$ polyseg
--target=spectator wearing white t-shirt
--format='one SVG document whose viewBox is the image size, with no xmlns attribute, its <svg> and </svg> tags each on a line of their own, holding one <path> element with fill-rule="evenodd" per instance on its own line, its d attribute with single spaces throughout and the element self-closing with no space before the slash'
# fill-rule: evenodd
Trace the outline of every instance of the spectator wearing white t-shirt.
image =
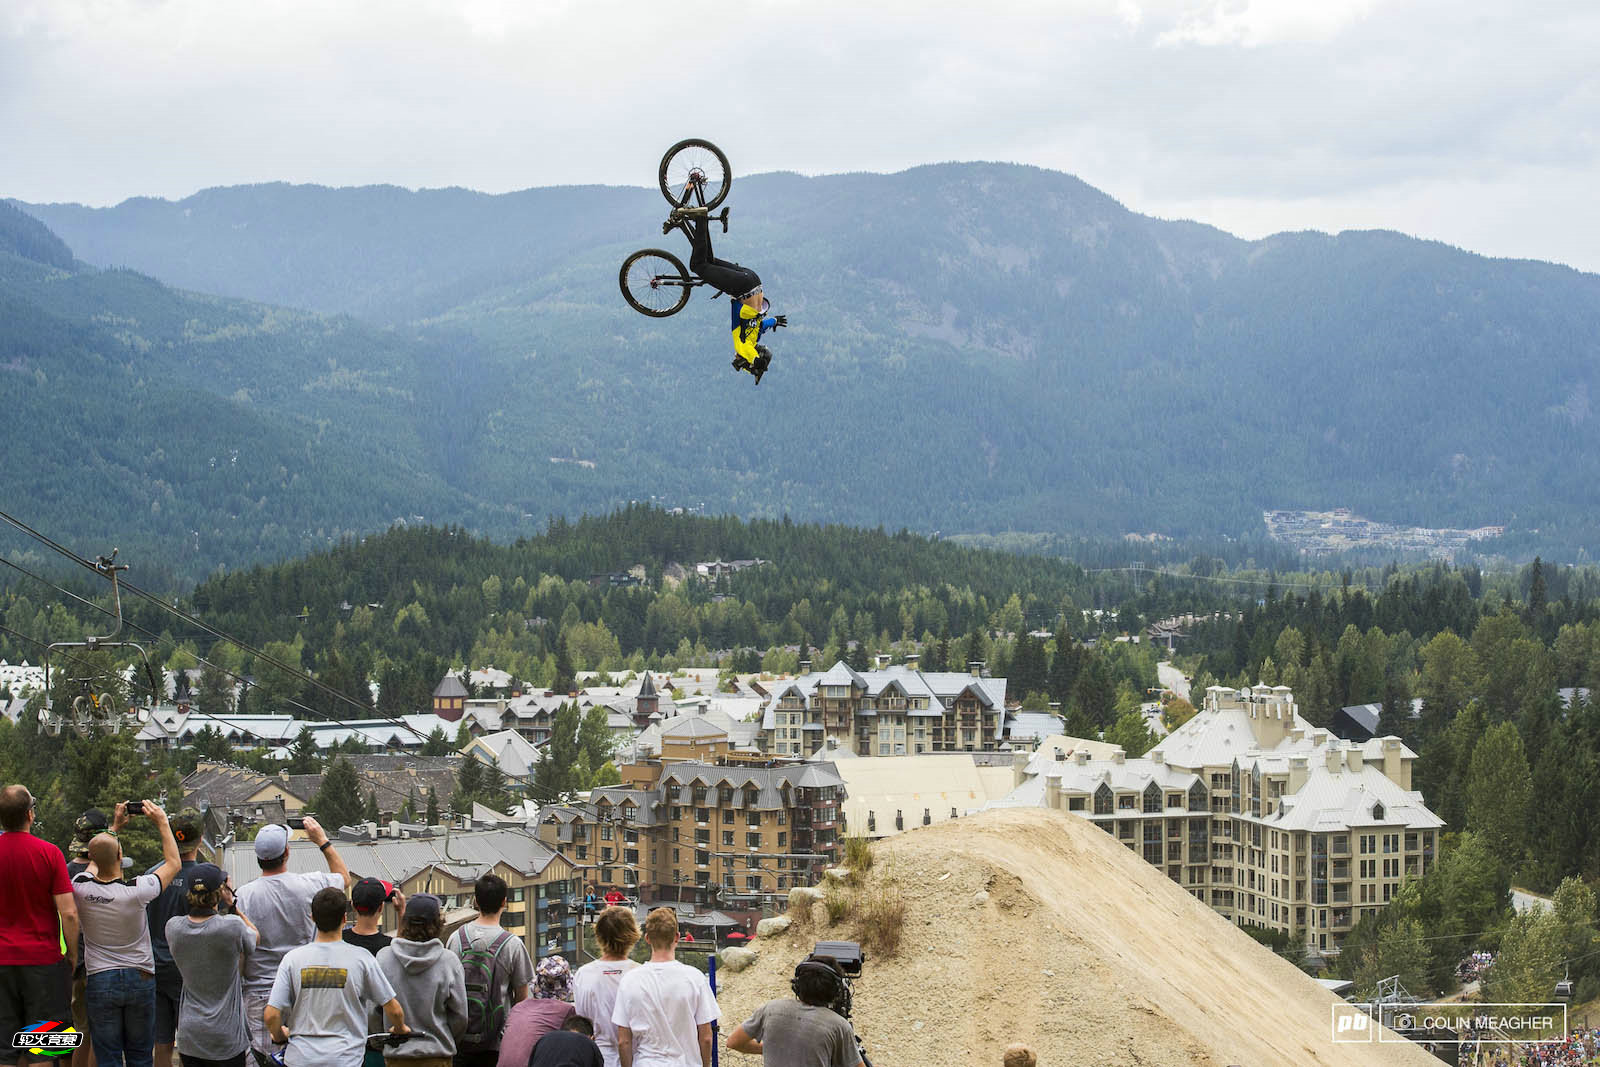
<svg viewBox="0 0 1600 1067">
<path fill-rule="evenodd" d="M 303 825 L 306 837 L 321 849 L 328 872 L 296 873 L 288 872 L 289 830 L 282 824 L 270 824 L 259 829 L 253 847 L 262 876 L 239 887 L 235 895 L 235 910 L 246 916 L 258 930 L 258 947 L 244 959 L 242 983 L 246 1020 L 252 1048 L 266 1056 L 274 1050 L 264 1022 L 264 1011 L 282 959 L 291 950 L 312 942 L 316 930 L 310 912 L 310 902 L 318 891 L 332 887 L 347 892 L 350 882 L 349 870 L 316 820 L 307 816 Z"/>
<path fill-rule="evenodd" d="M 152 872 L 128 882 L 98 876 L 121 872 L 123 854 L 118 835 L 130 816 L 127 802 L 117 804 L 109 832 L 98 834 L 89 842 L 89 856 L 95 873 L 82 872 L 73 879 L 72 886 L 84 941 L 87 1010 L 91 1040 L 98 1064 L 146 1067 L 151 1064 L 155 1033 L 155 964 L 145 906 L 161 894 L 181 869 L 180 853 L 163 809 L 146 799 L 135 813 L 149 818 L 160 834 L 164 861 Z"/>
<path fill-rule="evenodd" d="M 624 976 L 640 966 L 628 957 L 641 935 L 632 909 L 610 905 L 601 912 L 595 922 L 595 937 L 602 952 L 601 957 L 579 968 L 573 979 L 573 1000 L 576 1013 L 591 1020 L 594 1028 L 593 1037 L 607 1067 L 619 1067 L 616 1027 L 612 1019 L 618 989 Z"/>
<path fill-rule="evenodd" d="M 308 907 L 316 930 L 314 942 L 289 951 L 280 963 L 264 1012 L 264 1021 L 272 1042 L 287 1045 L 284 1058 L 285 1067 L 360 1067 L 365 1054 L 369 1013 L 381 1007 L 392 1035 L 410 1035 L 399 1000 L 375 957 L 368 950 L 345 942 L 341 934 L 349 903 L 343 889 L 325 888 L 315 893 Z"/>
<path fill-rule="evenodd" d="M 652 950 L 650 961 L 621 977 L 611 1018 L 616 1030 L 620 1067 L 709 1067 L 712 1061 L 713 1039 L 712 1025 L 720 1015 L 705 974 L 674 959 L 679 927 L 672 908 L 653 909 L 645 921 L 644 938 Z"/>
</svg>

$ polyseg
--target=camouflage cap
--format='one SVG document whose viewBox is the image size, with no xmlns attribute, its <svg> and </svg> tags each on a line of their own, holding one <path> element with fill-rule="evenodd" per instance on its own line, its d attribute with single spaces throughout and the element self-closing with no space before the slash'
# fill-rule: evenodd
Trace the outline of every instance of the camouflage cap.
<svg viewBox="0 0 1600 1067">
<path fill-rule="evenodd" d="M 110 824 L 105 814 L 99 809 L 89 809 L 79 816 L 74 824 L 74 836 L 69 846 L 70 853 L 74 856 L 87 855 L 90 840 L 98 834 L 106 831 Z"/>
</svg>

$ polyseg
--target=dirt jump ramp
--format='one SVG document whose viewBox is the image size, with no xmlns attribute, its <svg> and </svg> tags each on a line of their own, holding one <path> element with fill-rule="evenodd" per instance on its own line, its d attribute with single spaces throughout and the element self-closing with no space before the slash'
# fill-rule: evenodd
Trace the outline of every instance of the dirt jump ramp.
<svg viewBox="0 0 1600 1067">
<path fill-rule="evenodd" d="M 918 829 L 877 843 L 867 889 L 885 880 L 898 887 L 906 906 L 900 947 L 891 958 L 870 954 L 855 988 L 855 1024 L 876 1067 L 1000 1066 L 1004 1047 L 1020 1040 L 1035 1049 L 1041 1067 L 1260 1067 L 1438 1065 L 1440 1061 L 1411 1044 L 1335 1044 L 1332 1014 L 1340 1001 L 1288 962 L 1261 946 L 1108 835 L 1075 816 L 1036 810 L 1005 810 Z M 854 939 L 863 932 L 856 916 L 830 923 L 823 905 L 816 904 L 812 916 L 784 933 L 756 941 L 759 959 L 741 973 L 724 975 L 720 997 L 724 1036 L 766 999 L 789 996 L 791 970 L 817 939 Z M 723 1063 L 737 1065 L 759 1061 L 723 1050 Z"/>
</svg>

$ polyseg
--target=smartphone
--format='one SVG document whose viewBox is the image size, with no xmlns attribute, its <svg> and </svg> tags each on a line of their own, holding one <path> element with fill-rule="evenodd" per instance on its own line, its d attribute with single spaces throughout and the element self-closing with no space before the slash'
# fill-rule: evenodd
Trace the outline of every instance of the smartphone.
<svg viewBox="0 0 1600 1067">
<path fill-rule="evenodd" d="M 125 803 L 125 814 L 130 817 L 139 816 L 143 816 L 144 812 L 144 802 L 141 800 L 132 800 Z"/>
<path fill-rule="evenodd" d="M 304 816 L 290 816 L 287 820 L 287 826 L 291 829 L 300 830 L 304 829 Z"/>
</svg>

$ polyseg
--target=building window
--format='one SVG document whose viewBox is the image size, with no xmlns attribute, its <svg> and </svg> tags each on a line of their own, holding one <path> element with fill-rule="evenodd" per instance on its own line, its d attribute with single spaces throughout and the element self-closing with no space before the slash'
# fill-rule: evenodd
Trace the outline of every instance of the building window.
<svg viewBox="0 0 1600 1067">
<path fill-rule="evenodd" d="M 734 831 L 723 831 L 722 836 L 722 844 L 726 847 L 732 847 L 734 844 Z"/>
<path fill-rule="evenodd" d="M 700 823 L 705 823 L 710 821 L 710 813 L 708 808 L 704 807 L 698 807 L 696 811 L 696 821 Z"/>
<path fill-rule="evenodd" d="M 746 883 L 746 888 L 751 891 L 758 892 L 762 890 L 762 880 L 760 875 L 748 875 Z"/>
<path fill-rule="evenodd" d="M 1094 814 L 1099 815 L 1111 814 L 1113 810 L 1113 802 L 1112 793 L 1107 785 L 1102 784 L 1097 790 L 1094 796 Z"/>
<path fill-rule="evenodd" d="M 746 834 L 746 843 L 748 848 L 759 848 L 761 844 L 761 835 L 757 832 L 751 832 Z"/>
<path fill-rule="evenodd" d="M 747 825 L 754 827 L 761 825 L 761 813 L 758 811 L 751 811 L 747 813 Z"/>
</svg>

